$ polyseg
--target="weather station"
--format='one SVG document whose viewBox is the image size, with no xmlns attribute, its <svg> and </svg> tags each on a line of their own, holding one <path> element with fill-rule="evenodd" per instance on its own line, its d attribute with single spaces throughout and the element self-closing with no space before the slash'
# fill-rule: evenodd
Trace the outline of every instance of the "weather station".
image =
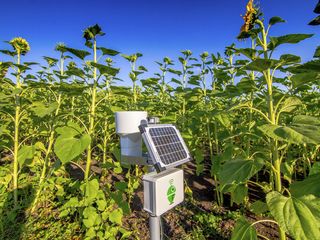
<svg viewBox="0 0 320 240">
<path fill-rule="evenodd" d="M 125 164 L 145 166 L 149 166 L 149 173 L 143 176 L 144 196 L 144 210 L 148 212 L 150 216 L 149 221 L 151 240 L 159 240 L 162 238 L 161 229 L 161 215 L 183 202 L 184 198 L 184 177 L 183 170 L 176 167 L 191 160 L 191 157 L 187 147 L 178 129 L 173 124 L 159 124 L 159 119 L 155 117 L 148 118 L 147 112 L 139 111 L 115 112 L 116 133 L 120 136 L 121 156 L 121 163 Z M 147 149 L 147 153 L 143 153 L 142 146 L 143 141 Z"/>
</svg>

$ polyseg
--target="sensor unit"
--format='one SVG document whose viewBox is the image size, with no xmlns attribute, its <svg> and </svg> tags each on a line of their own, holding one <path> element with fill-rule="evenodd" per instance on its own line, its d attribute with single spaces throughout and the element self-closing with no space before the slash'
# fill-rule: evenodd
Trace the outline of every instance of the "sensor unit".
<svg viewBox="0 0 320 240">
<path fill-rule="evenodd" d="M 155 172 L 144 175 L 143 179 L 144 189 L 144 210 L 150 213 L 154 216 L 160 216 L 164 213 L 173 208 L 182 202 L 184 198 L 184 193 L 183 170 L 175 168 L 171 168 L 160 173 L 155 173 Z"/>
</svg>

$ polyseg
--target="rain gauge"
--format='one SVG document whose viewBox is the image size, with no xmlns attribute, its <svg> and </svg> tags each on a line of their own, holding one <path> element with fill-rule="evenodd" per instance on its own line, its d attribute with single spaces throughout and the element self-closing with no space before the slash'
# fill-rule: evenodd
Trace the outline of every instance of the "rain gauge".
<svg viewBox="0 0 320 240">
<path fill-rule="evenodd" d="M 160 240 L 161 236 L 160 225 L 160 216 L 164 213 L 176 206 L 184 200 L 184 179 L 183 170 L 176 167 L 186 162 L 190 161 L 191 157 L 186 145 L 177 128 L 171 124 L 159 124 L 159 118 L 147 118 L 147 112 L 139 111 L 115 112 L 116 133 L 120 135 L 121 159 L 121 164 L 140 165 L 145 165 L 149 166 L 149 173 L 143 176 L 144 194 L 144 210 L 150 213 L 150 217 L 149 221 L 151 240 Z M 147 153 L 143 153 L 142 148 L 143 141 L 148 151 Z"/>
</svg>

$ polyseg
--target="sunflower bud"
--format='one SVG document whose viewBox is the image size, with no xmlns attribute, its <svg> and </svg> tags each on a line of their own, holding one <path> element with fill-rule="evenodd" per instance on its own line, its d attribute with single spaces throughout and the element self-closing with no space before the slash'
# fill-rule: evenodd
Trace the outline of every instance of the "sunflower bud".
<svg viewBox="0 0 320 240">
<path fill-rule="evenodd" d="M 207 52 L 203 52 L 200 56 L 203 61 L 207 60 L 206 59 L 209 55 L 209 53 Z"/>
<path fill-rule="evenodd" d="M 55 48 L 55 50 L 60 52 L 63 53 L 67 51 L 66 47 L 64 43 L 58 43 Z"/>
<path fill-rule="evenodd" d="M 15 51 L 19 54 L 25 55 L 26 53 L 30 51 L 30 47 L 28 41 L 27 43 L 26 39 L 19 37 L 12 39 L 9 43 L 11 44 Z"/>
<path fill-rule="evenodd" d="M 111 64 L 112 64 L 113 60 L 110 58 L 106 58 L 106 63 Z"/>
</svg>

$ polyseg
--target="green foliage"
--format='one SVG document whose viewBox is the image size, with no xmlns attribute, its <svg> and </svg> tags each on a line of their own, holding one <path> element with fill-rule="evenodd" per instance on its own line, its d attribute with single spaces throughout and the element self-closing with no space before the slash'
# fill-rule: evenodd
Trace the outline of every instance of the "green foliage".
<svg viewBox="0 0 320 240">
<path fill-rule="evenodd" d="M 283 23 L 286 21 L 284 20 L 280 17 L 276 16 L 277 17 L 272 17 L 269 21 L 269 25 L 274 25 L 278 23 Z"/>
<path fill-rule="evenodd" d="M 320 175 L 318 174 L 313 174 L 304 180 L 295 182 L 294 183 L 290 185 L 290 191 L 292 195 L 298 198 L 303 196 L 312 194 L 313 195 L 319 198 L 320 198 L 320 185 L 319 183 L 320 179 Z"/>
<path fill-rule="evenodd" d="M 244 219 L 242 218 L 241 218 L 238 220 L 231 238 L 231 240 L 254 240 L 258 239 L 257 236 L 257 234 L 255 229 L 251 224 Z"/>
<path fill-rule="evenodd" d="M 18 161 L 21 168 L 25 163 L 28 163 L 25 161 L 31 161 L 33 159 L 35 151 L 35 147 L 34 145 L 30 146 L 24 145 L 19 149 L 18 156 Z"/>
<path fill-rule="evenodd" d="M 320 204 L 320 199 L 315 197 L 312 195 L 305 195 L 301 197 L 286 197 L 279 193 L 275 192 L 272 192 L 267 195 L 267 203 L 269 208 L 272 215 L 277 221 L 283 230 L 288 231 L 294 238 L 298 240 L 307 239 L 317 239 L 320 233 L 320 229 L 317 223 L 318 223 L 320 214 L 319 210 Z"/>
<path fill-rule="evenodd" d="M 91 141 L 90 135 L 86 134 L 83 134 L 84 130 L 80 126 L 73 122 L 68 122 L 67 126 L 57 128 L 56 131 L 59 135 L 55 141 L 54 150 L 60 160 L 63 164 L 69 162 L 84 152 L 85 149 L 87 148 Z"/>
<path fill-rule="evenodd" d="M 233 160 L 229 161 L 223 165 L 223 166 L 220 173 L 220 179 L 222 183 L 222 184 L 241 183 L 242 183 L 249 179 L 255 174 L 264 166 L 264 162 L 260 159 L 256 159 L 258 160 Z"/>
<path fill-rule="evenodd" d="M 269 47 L 268 45 L 269 50 L 273 50 L 279 46 L 283 44 L 295 44 L 300 42 L 304 40 L 313 36 L 313 34 L 290 34 L 286 35 L 278 37 L 270 37 L 270 42 Z"/>
<path fill-rule="evenodd" d="M 121 227 L 122 223 L 123 212 L 122 208 L 115 208 L 117 204 L 121 204 L 111 197 L 107 198 L 105 192 L 100 187 L 97 179 L 92 179 L 92 180 L 79 184 L 66 186 L 65 192 L 71 191 L 69 195 L 60 196 L 65 199 L 63 204 L 60 208 L 60 218 L 71 218 L 76 214 L 80 214 L 82 224 L 85 229 L 85 239 L 114 239 L 115 236 L 129 237 L 132 234 Z"/>
</svg>

